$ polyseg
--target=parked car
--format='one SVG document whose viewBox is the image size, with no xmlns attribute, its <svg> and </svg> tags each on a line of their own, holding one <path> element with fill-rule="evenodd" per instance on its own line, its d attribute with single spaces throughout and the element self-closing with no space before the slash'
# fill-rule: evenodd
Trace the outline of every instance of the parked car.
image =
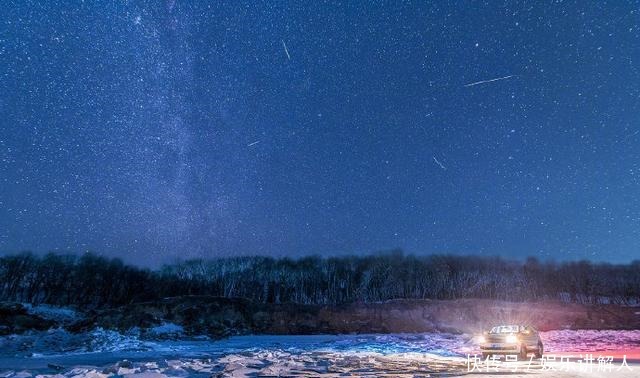
<svg viewBox="0 0 640 378">
<path fill-rule="evenodd" d="M 529 325 L 500 325 L 494 327 L 489 331 L 484 333 L 480 338 L 480 347 L 483 358 L 493 355 L 518 355 L 518 358 L 523 360 L 527 358 L 528 353 L 534 353 L 536 358 L 542 357 L 544 351 L 543 344 L 539 336 L 539 332 L 533 327 Z"/>
</svg>

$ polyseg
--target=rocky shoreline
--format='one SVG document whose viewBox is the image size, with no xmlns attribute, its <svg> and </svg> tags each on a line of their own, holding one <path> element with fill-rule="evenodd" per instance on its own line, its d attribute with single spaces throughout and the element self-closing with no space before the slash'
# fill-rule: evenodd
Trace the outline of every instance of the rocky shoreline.
<svg viewBox="0 0 640 378">
<path fill-rule="evenodd" d="M 556 301 L 536 302 L 510 302 L 475 299 L 441 301 L 437 300 L 400 300 L 377 303 L 351 304 L 340 306 L 327 306 L 284 304 L 256 304 L 244 299 L 203 296 L 170 297 L 159 301 L 132 304 L 117 308 L 105 309 L 95 309 L 84 311 L 76 309 L 78 316 L 69 318 L 50 317 L 30 311 L 28 306 L 16 303 L 0 303 L 0 335 L 19 334 L 32 330 L 39 331 L 55 328 L 63 328 L 70 332 L 84 332 L 98 327 L 122 332 L 135 328 L 143 331 L 169 323 L 180 327 L 180 335 L 186 337 L 204 335 L 213 338 L 221 338 L 233 335 L 256 334 L 275 334 L 284 335 L 313 334 L 401 333 L 424 332 L 478 332 L 492 324 L 508 322 L 523 322 L 533 324 L 543 331 L 561 329 L 640 329 L 640 308 L 612 305 L 585 305 L 561 303 Z"/>
</svg>

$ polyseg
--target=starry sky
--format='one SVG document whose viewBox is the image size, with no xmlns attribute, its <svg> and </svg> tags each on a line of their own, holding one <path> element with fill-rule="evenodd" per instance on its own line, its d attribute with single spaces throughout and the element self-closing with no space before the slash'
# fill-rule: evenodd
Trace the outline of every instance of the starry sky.
<svg viewBox="0 0 640 378">
<path fill-rule="evenodd" d="M 149 266 L 186 258 L 250 255 L 286 256 L 360 254 L 399 247 L 413 254 L 447 253 L 622 262 L 640 258 L 640 3 L 636 1 L 390 2 L 212 2 L 172 0 L 168 1 L 53 2 L 9 1 L 0 12 L 0 252 L 7 253 L 22 251 L 94 252 Z"/>
</svg>

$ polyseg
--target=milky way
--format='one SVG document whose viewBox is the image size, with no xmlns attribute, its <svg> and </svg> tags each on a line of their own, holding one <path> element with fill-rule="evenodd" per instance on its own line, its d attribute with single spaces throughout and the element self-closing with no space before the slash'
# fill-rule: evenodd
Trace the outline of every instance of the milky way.
<svg viewBox="0 0 640 378">
<path fill-rule="evenodd" d="M 0 18 L 0 252 L 32 251 L 95 252 L 152 265 L 181 258 L 258 254 L 287 256 L 365 253 L 398 247 L 412 253 L 455 253 L 625 262 L 637 257 L 640 244 L 640 137 L 638 133 L 640 36 L 638 2 L 593 3 L 512 4 L 341 4 L 332 2 L 294 6 L 246 3 L 200 3 L 179 1 L 101 2 L 88 4 L 8 3 Z"/>
</svg>

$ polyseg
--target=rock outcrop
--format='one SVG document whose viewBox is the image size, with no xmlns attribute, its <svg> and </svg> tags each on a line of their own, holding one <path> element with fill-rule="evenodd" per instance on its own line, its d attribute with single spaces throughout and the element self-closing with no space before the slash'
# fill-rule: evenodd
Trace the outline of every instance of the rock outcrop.
<svg viewBox="0 0 640 378">
<path fill-rule="evenodd" d="M 46 330 L 56 326 L 56 322 L 52 320 L 46 319 L 38 315 L 29 313 L 26 307 L 18 303 L 0 303 L 0 335 L 19 334 L 31 330 Z"/>
</svg>

